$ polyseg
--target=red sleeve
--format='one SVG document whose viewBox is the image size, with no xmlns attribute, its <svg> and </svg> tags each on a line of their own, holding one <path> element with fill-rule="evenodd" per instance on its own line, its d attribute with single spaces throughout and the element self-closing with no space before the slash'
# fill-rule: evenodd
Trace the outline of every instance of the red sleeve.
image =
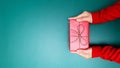
<svg viewBox="0 0 120 68">
<path fill-rule="evenodd" d="M 112 61 L 116 62 L 120 64 L 120 48 L 115 48 L 111 46 L 103 46 L 105 47 L 97 46 L 93 46 L 92 49 L 92 58 L 99 57 L 103 59 Z"/>
<path fill-rule="evenodd" d="M 113 5 L 103 9 L 97 12 L 92 12 L 92 18 L 93 22 L 91 23 L 95 24 L 104 23 L 105 22 L 114 20 L 120 18 L 120 1 L 116 2 L 118 3 L 113 4 Z"/>
</svg>

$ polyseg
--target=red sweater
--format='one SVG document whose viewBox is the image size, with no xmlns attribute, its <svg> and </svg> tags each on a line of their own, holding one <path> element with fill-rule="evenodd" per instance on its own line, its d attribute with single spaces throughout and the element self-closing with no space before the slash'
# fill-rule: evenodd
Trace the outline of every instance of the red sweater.
<svg viewBox="0 0 120 68">
<path fill-rule="evenodd" d="M 97 24 L 102 23 L 109 21 L 110 21 L 120 18 L 120 1 L 116 3 L 111 6 L 108 7 L 103 9 L 100 11 L 96 12 L 92 12 L 93 24 Z M 111 46 L 103 46 L 105 47 L 97 46 L 93 46 L 92 49 L 92 55 L 93 59 L 95 57 L 100 57 L 106 60 L 114 61 L 120 64 L 120 48 L 115 48 Z"/>
</svg>

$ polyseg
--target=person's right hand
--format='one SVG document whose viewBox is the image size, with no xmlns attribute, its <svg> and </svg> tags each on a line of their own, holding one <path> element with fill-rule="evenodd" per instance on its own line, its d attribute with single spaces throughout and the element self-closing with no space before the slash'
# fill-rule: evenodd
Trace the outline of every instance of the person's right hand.
<svg viewBox="0 0 120 68">
<path fill-rule="evenodd" d="M 80 22 L 83 21 L 89 21 L 87 22 L 92 23 L 92 16 L 90 12 L 85 11 L 79 15 L 78 16 L 69 18 L 70 19 L 75 19 Z"/>
</svg>

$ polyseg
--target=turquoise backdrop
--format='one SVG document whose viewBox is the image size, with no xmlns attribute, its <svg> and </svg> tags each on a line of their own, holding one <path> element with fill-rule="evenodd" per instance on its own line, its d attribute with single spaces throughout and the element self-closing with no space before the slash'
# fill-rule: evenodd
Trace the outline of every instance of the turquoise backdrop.
<svg viewBox="0 0 120 68">
<path fill-rule="evenodd" d="M 120 65 L 114 62 L 106 61 L 99 58 L 91 59 L 85 59 L 82 57 L 75 54 L 71 54 L 69 51 L 68 44 L 68 18 L 72 16 L 75 16 L 79 14 L 85 10 L 90 11 L 96 11 L 106 7 L 119 0 L 0 0 L 0 68 L 120 68 Z M 111 44 L 114 46 L 120 46 L 120 20 L 116 20 L 103 24 L 96 25 L 92 24 L 90 26 L 90 43 L 93 44 Z"/>
</svg>

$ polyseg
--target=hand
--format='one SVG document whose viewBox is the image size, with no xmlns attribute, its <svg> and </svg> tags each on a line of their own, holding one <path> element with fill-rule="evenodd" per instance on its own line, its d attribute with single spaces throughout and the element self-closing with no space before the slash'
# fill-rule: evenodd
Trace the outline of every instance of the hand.
<svg viewBox="0 0 120 68">
<path fill-rule="evenodd" d="M 87 22 L 92 23 L 92 16 L 90 12 L 85 11 L 79 15 L 78 16 L 69 18 L 70 19 L 75 19 L 80 22 L 83 21 L 89 21 Z"/>
<path fill-rule="evenodd" d="M 92 48 L 89 48 L 85 50 L 79 50 L 76 52 L 71 52 L 77 54 L 87 59 L 90 58 L 92 58 Z"/>
</svg>

